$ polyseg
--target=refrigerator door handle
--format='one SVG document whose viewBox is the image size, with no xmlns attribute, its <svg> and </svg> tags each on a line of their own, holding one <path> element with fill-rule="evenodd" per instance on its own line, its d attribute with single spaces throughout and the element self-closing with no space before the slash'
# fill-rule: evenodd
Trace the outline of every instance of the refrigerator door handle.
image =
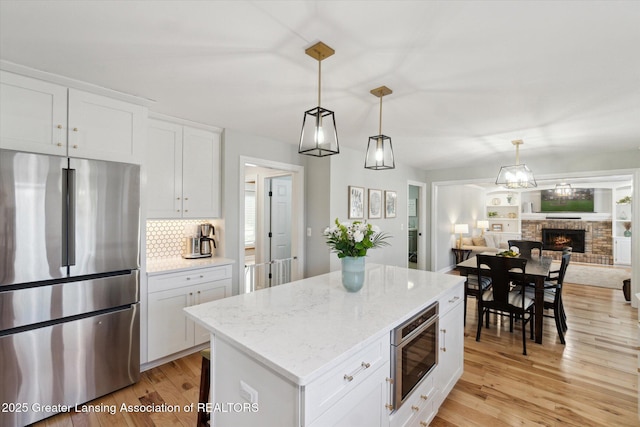
<svg viewBox="0 0 640 427">
<path fill-rule="evenodd" d="M 64 216 L 68 219 L 63 225 L 63 247 L 63 257 L 64 265 L 69 266 L 75 265 L 75 236 L 76 220 L 75 216 L 76 206 L 76 169 L 66 169 L 62 180 L 67 182 L 62 184 L 66 190 L 66 199 L 63 204 L 63 209 L 66 211 Z"/>
</svg>

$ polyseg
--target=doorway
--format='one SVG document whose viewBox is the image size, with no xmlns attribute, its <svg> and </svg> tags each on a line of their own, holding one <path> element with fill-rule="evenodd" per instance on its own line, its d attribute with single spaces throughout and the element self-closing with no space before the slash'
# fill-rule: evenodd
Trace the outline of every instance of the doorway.
<svg viewBox="0 0 640 427">
<path fill-rule="evenodd" d="M 302 277 L 301 242 L 303 222 L 302 187 L 303 167 L 253 159 L 242 159 L 242 174 L 244 195 L 240 198 L 244 221 L 241 227 L 244 244 L 241 248 L 242 255 L 239 259 L 244 259 L 244 272 L 240 278 L 240 290 L 245 293 L 286 283 Z"/>
<path fill-rule="evenodd" d="M 410 181 L 408 184 L 408 204 L 407 209 L 408 239 L 407 243 L 408 251 L 408 268 L 426 270 L 426 241 L 424 236 L 426 229 L 426 208 L 424 203 L 426 191 L 426 184 L 424 183 Z"/>
</svg>

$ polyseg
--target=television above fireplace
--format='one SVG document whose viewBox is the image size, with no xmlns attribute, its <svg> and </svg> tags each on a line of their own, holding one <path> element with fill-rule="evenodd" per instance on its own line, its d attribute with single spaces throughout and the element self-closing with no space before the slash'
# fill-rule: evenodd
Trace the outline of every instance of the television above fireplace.
<svg viewBox="0 0 640 427">
<path fill-rule="evenodd" d="M 565 229 L 552 229 L 542 228 L 542 234 L 543 250 L 549 250 L 560 251 L 567 247 L 572 247 L 572 252 L 581 253 L 585 253 L 585 230 Z"/>
<path fill-rule="evenodd" d="M 594 212 L 594 189 L 576 188 L 578 189 L 572 189 L 570 193 L 566 195 L 558 194 L 554 189 L 546 190 L 541 190 L 541 212 L 547 213 L 552 212 Z"/>
</svg>

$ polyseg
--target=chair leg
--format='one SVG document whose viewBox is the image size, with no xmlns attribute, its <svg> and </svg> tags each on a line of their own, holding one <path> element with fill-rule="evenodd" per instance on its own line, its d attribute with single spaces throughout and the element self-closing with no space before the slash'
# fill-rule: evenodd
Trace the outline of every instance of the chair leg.
<svg viewBox="0 0 640 427">
<path fill-rule="evenodd" d="M 464 314 L 463 325 L 466 326 L 466 322 L 467 304 L 467 298 L 468 296 L 466 291 L 465 289 L 464 300 Z"/>
<path fill-rule="evenodd" d="M 562 323 L 562 319 L 561 306 L 558 302 L 554 308 L 554 318 L 556 326 L 560 341 L 563 344 L 565 344 L 564 331 Z"/>
<path fill-rule="evenodd" d="M 480 341 L 480 337 L 481 333 L 482 325 L 483 309 L 480 302 L 480 299 L 478 298 L 477 310 L 478 312 L 478 319 L 477 326 L 476 341 Z"/>
<path fill-rule="evenodd" d="M 522 323 L 522 333 L 523 351 L 523 355 L 527 355 L 526 348 L 526 324 L 525 319 L 523 314 L 521 325 Z M 529 321 L 531 321 L 531 318 L 529 318 Z"/>
<path fill-rule="evenodd" d="M 201 372 L 200 386 L 199 395 L 199 403 L 206 403 L 209 401 L 210 379 L 210 360 L 205 357 L 202 357 Z M 208 427 L 209 414 L 203 410 L 198 410 L 197 419 L 197 427 Z"/>
</svg>

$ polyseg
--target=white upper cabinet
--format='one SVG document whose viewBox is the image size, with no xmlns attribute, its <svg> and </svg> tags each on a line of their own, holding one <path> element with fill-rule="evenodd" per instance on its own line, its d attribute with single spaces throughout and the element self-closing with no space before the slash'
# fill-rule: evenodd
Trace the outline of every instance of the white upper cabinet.
<svg viewBox="0 0 640 427">
<path fill-rule="evenodd" d="M 144 124 L 145 118 L 143 107 L 137 105 L 74 89 L 69 89 L 68 120 L 69 125 L 68 134 L 69 156 L 74 157 L 88 158 L 136 163 L 141 163 L 141 142 L 144 137 Z"/>
<path fill-rule="evenodd" d="M 149 122 L 146 167 L 147 172 L 148 218 L 182 218 L 182 126 L 176 124 L 150 119 Z"/>
<path fill-rule="evenodd" d="M 59 85 L 6 72 L 0 70 L 0 147 L 15 150 L 67 156 L 67 88 Z"/>
<path fill-rule="evenodd" d="M 0 147 L 14 150 L 83 158 L 134 163 L 141 163 L 141 149 L 144 139 L 146 107 L 75 89 L 70 89 L 64 86 L 0 70 Z"/>
<path fill-rule="evenodd" d="M 183 132 L 183 199 L 184 215 L 190 217 L 220 217 L 220 134 L 200 129 L 191 128 L 185 126 Z"/>
<path fill-rule="evenodd" d="M 148 218 L 215 218 L 220 216 L 220 132 L 187 126 L 161 120 L 149 119 L 147 159 Z"/>
</svg>

